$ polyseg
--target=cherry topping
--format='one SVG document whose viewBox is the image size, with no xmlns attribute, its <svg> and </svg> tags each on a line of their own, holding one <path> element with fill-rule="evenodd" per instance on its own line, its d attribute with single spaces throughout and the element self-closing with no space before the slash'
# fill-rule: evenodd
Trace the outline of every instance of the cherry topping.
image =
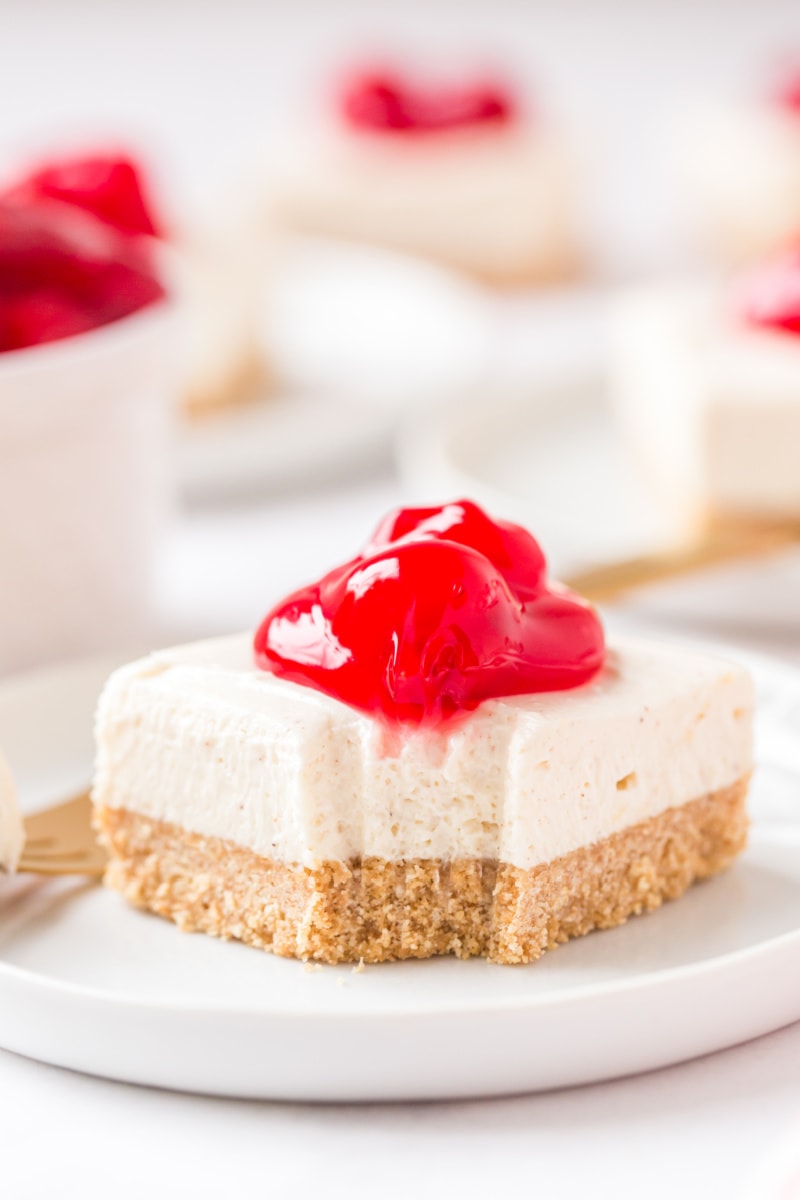
<svg viewBox="0 0 800 1200">
<path fill-rule="evenodd" d="M 496 84 L 482 83 L 456 88 L 421 88 L 393 74 L 365 73 L 354 77 L 345 88 L 341 97 L 341 108 L 348 122 L 355 127 L 371 130 L 408 133 L 437 131 L 489 123 L 500 124 L 509 122 L 514 117 L 514 105 L 508 92 Z"/>
<path fill-rule="evenodd" d="M 775 101 L 790 112 L 800 116 L 800 66 L 796 66 L 793 70 L 786 72 L 781 82 L 775 92 Z"/>
<path fill-rule="evenodd" d="M 45 198 L 61 200 L 83 209 L 125 233 L 160 236 L 152 215 L 152 206 L 145 196 L 144 186 L 139 171 L 132 161 L 126 157 L 96 155 L 91 157 L 68 159 L 48 164 L 31 174 L 15 186 L 7 195 L 29 204 Z"/>
<path fill-rule="evenodd" d="M 773 259 L 750 274 L 744 284 L 742 310 L 744 318 L 751 325 L 800 335 L 800 247 Z"/>
<path fill-rule="evenodd" d="M 382 522 L 363 553 L 282 601 L 265 618 L 255 636 L 256 665 L 281 677 L 321 690 L 360 710 L 393 721 L 421 724 L 446 720 L 493 697 L 560 690 L 581 685 L 593 677 L 604 661 L 604 632 L 595 611 L 580 598 L 546 580 L 544 556 L 535 540 L 522 527 L 491 519 L 473 502 L 461 501 L 439 507 L 397 510 Z"/>
<path fill-rule="evenodd" d="M 70 336 L 124 317 L 163 297 L 164 291 L 156 276 L 149 243 L 122 234 L 118 230 L 70 204 L 44 199 L 31 206 L 16 198 L 0 198 L 0 352 L 17 349 Z"/>
</svg>

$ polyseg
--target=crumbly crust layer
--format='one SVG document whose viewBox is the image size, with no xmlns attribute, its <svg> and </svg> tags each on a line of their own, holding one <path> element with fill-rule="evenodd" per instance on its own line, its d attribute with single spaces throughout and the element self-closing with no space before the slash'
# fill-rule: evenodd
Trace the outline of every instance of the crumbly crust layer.
<svg viewBox="0 0 800 1200">
<path fill-rule="evenodd" d="M 125 809 L 96 808 L 95 825 L 111 857 L 105 880 L 130 902 L 174 921 L 182 929 L 236 939 L 284 956 L 327 962 L 374 962 L 448 954 L 464 958 L 479 955 L 503 964 L 528 963 L 570 938 L 624 923 L 630 916 L 657 908 L 665 900 L 678 898 L 692 883 L 725 869 L 745 846 L 747 827 L 745 805 L 747 778 L 732 786 L 671 809 L 598 842 L 528 870 L 501 863 L 479 860 L 386 860 L 369 857 L 348 862 L 328 862 L 313 868 L 273 861 L 218 838 L 199 835 Z"/>
</svg>

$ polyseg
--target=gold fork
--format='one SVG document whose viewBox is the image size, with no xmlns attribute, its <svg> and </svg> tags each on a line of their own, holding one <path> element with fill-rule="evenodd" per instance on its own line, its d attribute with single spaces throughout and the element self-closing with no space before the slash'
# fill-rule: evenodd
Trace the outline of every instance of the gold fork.
<svg viewBox="0 0 800 1200">
<path fill-rule="evenodd" d="M 702 569 L 777 552 L 800 541 L 800 522 L 776 521 L 719 520 L 707 527 L 698 539 L 663 552 L 607 563 L 575 575 L 565 581 L 570 588 L 596 603 L 610 603 L 639 588 L 686 576 Z"/>
<path fill-rule="evenodd" d="M 97 842 L 91 824 L 91 799 L 86 791 L 62 803 L 27 817 L 24 822 L 26 839 L 23 854 L 17 870 L 45 875 L 62 875 L 77 874 L 100 878 L 107 864 L 107 853 Z"/>
<path fill-rule="evenodd" d="M 564 582 L 574 590 L 598 603 L 609 603 L 637 588 L 686 575 L 702 568 L 777 551 L 800 539 L 800 524 L 750 524 L 738 523 L 711 527 L 700 541 L 669 552 L 611 563 L 575 576 Z M 100 878 L 107 863 L 107 854 L 97 843 L 91 825 L 91 805 L 89 793 L 85 791 L 69 800 L 27 818 L 25 822 L 26 842 L 19 870 L 46 875 L 80 874 Z"/>
</svg>

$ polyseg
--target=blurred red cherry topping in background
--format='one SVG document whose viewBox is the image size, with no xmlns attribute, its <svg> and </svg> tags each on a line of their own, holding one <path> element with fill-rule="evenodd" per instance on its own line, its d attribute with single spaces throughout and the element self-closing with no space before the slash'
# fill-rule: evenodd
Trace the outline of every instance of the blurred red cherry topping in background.
<svg viewBox="0 0 800 1200">
<path fill-rule="evenodd" d="M 747 323 L 753 326 L 787 332 L 796 335 L 800 334 L 800 246 L 772 259 L 750 273 L 741 284 L 741 311 Z"/>
<path fill-rule="evenodd" d="M 773 93 L 775 101 L 781 106 L 800 117 L 800 64 L 795 64 L 792 68 L 784 70 Z"/>
<path fill-rule="evenodd" d="M 0 194 L 0 353 L 70 337 L 123 318 L 164 297 L 165 291 L 158 278 L 152 235 L 156 228 L 145 201 L 139 173 L 128 159 L 95 156 L 44 166 Z"/>
<path fill-rule="evenodd" d="M 514 117 L 514 104 L 508 91 L 497 83 L 481 81 L 459 87 L 426 87 L 414 84 L 393 73 L 363 72 L 353 76 L 342 90 L 341 107 L 348 122 L 356 128 L 377 131 L 415 133 L 448 130 L 477 125 L 509 123 Z"/>
<path fill-rule="evenodd" d="M 112 155 L 95 155 L 60 160 L 45 165 L 28 175 L 6 194 L 10 197 L 32 205 L 43 198 L 60 200 L 88 211 L 124 233 L 160 236 L 153 214 L 153 207 L 146 193 L 140 169 L 128 157 Z"/>
</svg>

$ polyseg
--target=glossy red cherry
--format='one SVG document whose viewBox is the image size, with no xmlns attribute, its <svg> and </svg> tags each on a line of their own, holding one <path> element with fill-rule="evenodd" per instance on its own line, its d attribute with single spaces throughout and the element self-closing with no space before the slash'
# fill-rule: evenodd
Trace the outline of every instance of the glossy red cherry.
<svg viewBox="0 0 800 1200">
<path fill-rule="evenodd" d="M 287 598 L 268 614 L 255 636 L 257 665 L 284 678 L 316 688 L 362 711 L 396 721 L 418 724 L 445 720 L 489 698 L 575 687 L 589 680 L 602 665 L 605 650 L 602 628 L 594 610 L 573 594 L 546 582 L 544 557 L 537 543 L 525 530 L 507 522 L 494 522 L 472 502 L 462 501 L 436 508 L 398 510 L 383 521 L 362 554 Z"/>
<path fill-rule="evenodd" d="M 770 261 L 749 275 L 742 288 L 742 310 L 745 320 L 753 326 L 787 332 L 796 335 L 800 334 L 800 247 Z"/>
<path fill-rule="evenodd" d="M 32 173 L 10 190 L 9 196 L 31 205 L 40 199 L 56 199 L 82 208 L 126 234 L 160 236 L 152 214 L 152 203 L 146 198 L 144 184 L 138 168 L 128 157 L 107 155 L 94 155 L 80 158 L 70 158 L 50 163 Z"/>
<path fill-rule="evenodd" d="M 414 85 L 394 74 L 366 73 L 354 77 L 343 90 L 341 104 L 346 119 L 355 127 L 379 131 L 412 132 L 436 131 L 489 123 L 505 123 L 513 118 L 514 108 L 510 95 L 500 86 L 490 83 L 479 83 L 458 88 L 425 88 Z"/>
<path fill-rule="evenodd" d="M 525 529 L 511 523 L 492 520 L 476 503 L 463 501 L 427 508 L 403 508 L 390 513 L 381 523 L 362 553 L 367 556 L 399 541 L 414 538 L 433 538 L 450 541 L 479 551 L 500 571 L 513 591 L 521 598 L 538 594 L 545 582 L 546 561 L 539 545 Z"/>
<path fill-rule="evenodd" d="M 124 317 L 165 296 L 155 272 L 149 244 L 122 234 L 84 211 L 60 202 L 46 199 L 29 206 L 18 199 L 0 199 L 0 351 L 13 350 L 67 337 Z"/>
</svg>

